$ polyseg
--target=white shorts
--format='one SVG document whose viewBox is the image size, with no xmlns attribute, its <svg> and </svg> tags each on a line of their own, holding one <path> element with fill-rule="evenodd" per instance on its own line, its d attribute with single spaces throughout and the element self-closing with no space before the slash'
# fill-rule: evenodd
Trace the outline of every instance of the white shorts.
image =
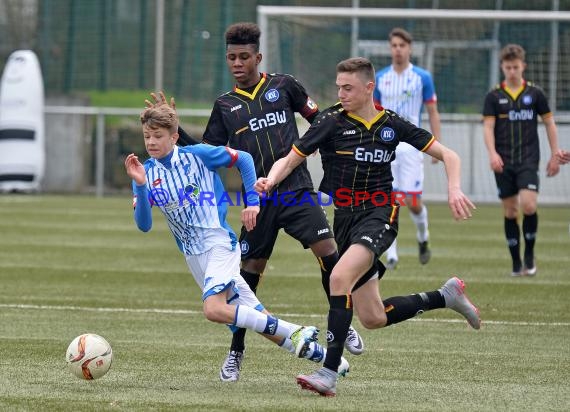
<svg viewBox="0 0 570 412">
<path fill-rule="evenodd" d="M 391 167 L 393 178 L 393 190 L 407 193 L 408 194 L 417 194 L 421 195 L 423 191 L 424 170 L 423 153 L 407 143 L 401 142 L 396 149 L 396 159 L 391 163 Z"/>
<path fill-rule="evenodd" d="M 189 255 L 185 256 L 187 264 L 196 282 L 202 291 L 202 301 L 212 295 L 222 293 L 229 289 L 227 296 L 227 302 L 236 305 L 238 304 L 248 306 L 260 311 L 265 309 L 240 274 L 240 266 L 241 254 L 239 246 L 232 250 L 222 246 L 216 246 L 206 252 L 198 255 Z"/>
</svg>

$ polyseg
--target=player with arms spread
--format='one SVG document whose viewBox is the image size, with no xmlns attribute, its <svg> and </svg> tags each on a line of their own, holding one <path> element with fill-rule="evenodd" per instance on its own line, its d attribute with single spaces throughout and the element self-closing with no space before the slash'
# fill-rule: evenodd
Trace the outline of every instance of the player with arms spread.
<svg viewBox="0 0 570 412">
<path fill-rule="evenodd" d="M 226 220 L 228 201 L 220 178 L 215 169 L 236 166 L 241 173 L 245 188 L 249 191 L 248 205 L 241 213 L 242 222 L 247 231 L 256 227 L 256 218 L 259 212 L 259 197 L 252 191 L 256 177 L 251 156 L 247 153 L 224 147 L 214 147 L 202 144 L 180 148 L 176 146 L 178 121 L 175 111 L 166 105 L 146 109 L 141 115 L 146 150 L 150 157 L 143 165 L 133 153 L 126 157 L 125 166 L 127 173 L 133 180 L 135 222 L 140 230 L 146 232 L 152 228 L 151 205 L 158 207 L 163 214 L 180 250 L 184 255 L 187 264 L 202 292 L 203 309 L 205 317 L 210 321 L 229 325 L 230 329 L 247 328 L 255 330 L 285 349 L 311 361 L 321 361 L 327 351 L 315 342 L 318 331 L 315 327 L 303 327 L 272 316 L 259 301 L 239 273 L 240 253 L 236 236 Z M 344 359 L 341 374 L 347 371 L 348 363 Z"/>
<path fill-rule="evenodd" d="M 366 58 L 352 58 L 338 63 L 336 82 L 340 103 L 322 112 L 304 136 L 295 142 L 289 154 L 276 162 L 266 178 L 259 178 L 255 186 L 259 192 L 267 192 L 284 179 L 309 155 L 318 149 L 321 153 L 324 177 L 319 190 L 332 193 L 335 206 L 334 231 L 341 258 L 331 273 L 330 284 L 331 293 L 327 335 L 328 349 L 324 366 L 313 374 L 297 376 L 297 381 L 302 387 L 319 393 L 324 396 L 336 395 L 337 370 L 343 350 L 343 345 L 353 314 L 353 308 L 363 326 L 370 329 L 379 328 L 407 320 L 426 311 L 441 308 L 449 308 L 463 315 L 474 329 L 480 329 L 480 318 L 477 308 L 466 298 L 464 282 L 456 277 L 449 279 L 440 289 L 406 296 L 391 297 L 383 301 L 379 295 L 378 280 L 386 270 L 377 259 L 396 238 L 398 225 L 398 205 L 391 202 L 392 180 L 390 163 L 400 142 L 406 142 L 444 162 L 448 178 L 448 200 L 453 216 L 457 219 L 468 219 L 474 206 L 460 189 L 460 160 L 456 153 L 439 143 L 432 134 L 415 126 L 391 111 L 378 108 L 373 102 L 374 80 L 374 67 Z M 369 277 L 371 267 L 379 265 L 379 274 Z"/>
</svg>

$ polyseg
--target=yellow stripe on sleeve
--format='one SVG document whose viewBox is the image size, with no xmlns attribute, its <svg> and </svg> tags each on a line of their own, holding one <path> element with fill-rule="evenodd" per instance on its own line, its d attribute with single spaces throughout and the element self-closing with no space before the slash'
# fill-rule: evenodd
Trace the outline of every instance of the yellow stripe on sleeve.
<svg viewBox="0 0 570 412">
<path fill-rule="evenodd" d="M 303 153 L 294 145 L 292 147 L 292 150 L 296 152 L 299 156 L 305 157 L 309 156 Z"/>
</svg>

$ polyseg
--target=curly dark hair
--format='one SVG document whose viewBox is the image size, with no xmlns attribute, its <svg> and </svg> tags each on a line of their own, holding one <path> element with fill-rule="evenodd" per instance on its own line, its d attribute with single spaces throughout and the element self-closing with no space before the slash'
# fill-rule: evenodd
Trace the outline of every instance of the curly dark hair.
<svg viewBox="0 0 570 412">
<path fill-rule="evenodd" d="M 228 27 L 225 33 L 226 45 L 255 45 L 255 52 L 259 51 L 259 40 L 261 33 L 259 28 L 257 24 L 248 22 L 242 22 L 233 24 Z"/>
</svg>

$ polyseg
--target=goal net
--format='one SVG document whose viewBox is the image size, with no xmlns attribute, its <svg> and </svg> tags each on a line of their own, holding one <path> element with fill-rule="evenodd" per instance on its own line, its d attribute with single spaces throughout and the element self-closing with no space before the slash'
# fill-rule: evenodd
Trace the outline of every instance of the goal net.
<svg viewBox="0 0 570 412">
<path fill-rule="evenodd" d="M 561 148 L 570 149 L 570 22 L 570 11 L 536 11 L 350 8 L 258 6 L 258 22 L 262 30 L 261 49 L 263 56 L 262 69 L 271 72 L 290 73 L 300 80 L 322 107 L 336 102 L 335 71 L 337 62 L 352 56 L 363 56 L 369 58 L 377 70 L 391 63 L 388 34 L 395 27 L 402 27 L 413 35 L 412 62 L 432 72 L 438 98 L 438 107 L 442 117 L 442 140 L 462 156 L 463 166 L 463 186 L 477 201 L 497 201 L 494 178 L 489 168 L 487 154 L 484 146 L 480 113 L 486 93 L 502 79 L 499 66 L 499 51 L 506 43 L 519 43 L 525 48 L 527 67 L 524 77 L 540 86 L 545 92 L 557 121 Z M 559 176 L 554 179 L 543 179 L 550 152 L 543 125 L 539 125 L 541 140 L 541 202 L 570 203 L 570 167 L 563 167 Z M 445 178 L 440 166 L 433 167 L 426 161 L 425 197 L 446 198 Z M 313 170 L 319 180 L 320 166 L 312 163 Z M 429 128 L 429 123 L 425 119 L 421 126 Z"/>
</svg>

